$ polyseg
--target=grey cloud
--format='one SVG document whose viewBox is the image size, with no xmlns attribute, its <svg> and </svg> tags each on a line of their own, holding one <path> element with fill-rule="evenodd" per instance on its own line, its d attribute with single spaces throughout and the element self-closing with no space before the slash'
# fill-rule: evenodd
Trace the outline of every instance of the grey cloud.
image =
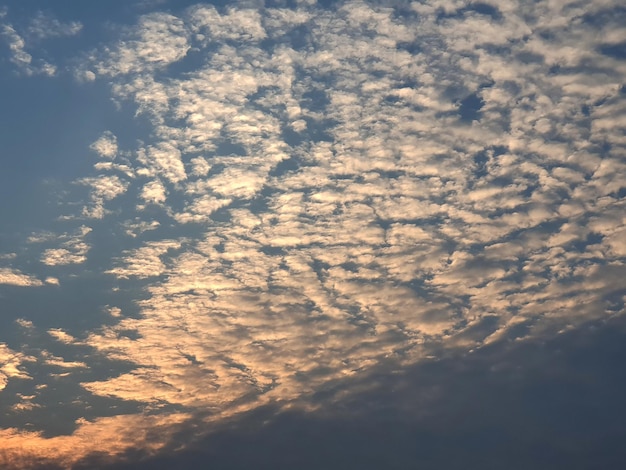
<svg viewBox="0 0 626 470">
<path fill-rule="evenodd" d="M 60 21 L 52 15 L 40 11 L 39 10 L 31 21 L 27 31 L 30 36 L 38 40 L 52 38 L 56 37 L 71 36 L 78 34 L 82 29 L 83 25 L 79 22 L 75 21 L 65 23 Z"/>
<path fill-rule="evenodd" d="M 109 470 L 138 469 L 228 467 L 233 469 L 274 468 L 279 465 L 309 469 L 356 467 L 366 469 L 390 468 L 403 469 L 417 464 L 435 468 L 460 468 L 481 469 L 506 461 L 515 468 L 534 467 L 547 470 L 566 464 L 573 468 L 620 465 L 625 456 L 620 444 L 624 434 L 622 423 L 625 411 L 622 401 L 626 379 L 617 357 L 623 353 L 624 319 L 618 317 L 588 324 L 577 330 L 564 331 L 547 341 L 501 342 L 469 354 L 453 353 L 423 361 L 401 371 L 380 366 L 360 378 L 341 378 L 319 392 L 313 400 L 317 407 L 312 410 L 295 407 L 285 411 L 271 404 L 222 422 L 198 436 L 197 429 L 203 425 L 200 415 L 195 419 L 194 434 L 182 427 L 173 435 L 174 441 L 156 456 L 128 453 L 126 462 L 105 463 L 95 455 L 85 458 L 77 468 L 89 468 L 99 463 Z M 342 395 L 345 388 L 357 389 L 356 394 Z"/>
</svg>

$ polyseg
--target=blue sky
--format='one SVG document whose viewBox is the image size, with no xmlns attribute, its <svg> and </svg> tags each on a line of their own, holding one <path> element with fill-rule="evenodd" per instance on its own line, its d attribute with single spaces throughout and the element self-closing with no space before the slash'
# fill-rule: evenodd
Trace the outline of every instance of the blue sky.
<svg viewBox="0 0 626 470">
<path fill-rule="evenodd" d="M 626 388 L 617 358 L 623 357 L 626 244 L 625 205 L 626 11 L 614 1 L 581 2 L 355 1 L 145 2 L 10 2 L 0 5 L 0 194 L 5 202 L 0 207 L 0 463 L 9 468 L 204 468 L 208 465 L 237 468 L 334 468 L 353 460 L 361 468 L 414 468 L 422 457 L 422 468 L 489 468 L 515 455 L 520 468 L 556 468 L 563 454 L 572 465 L 586 465 L 600 454 L 608 466 L 625 457 L 617 444 L 624 410 L 617 397 Z M 231 448 L 247 448 L 249 457 L 233 457 Z"/>
</svg>

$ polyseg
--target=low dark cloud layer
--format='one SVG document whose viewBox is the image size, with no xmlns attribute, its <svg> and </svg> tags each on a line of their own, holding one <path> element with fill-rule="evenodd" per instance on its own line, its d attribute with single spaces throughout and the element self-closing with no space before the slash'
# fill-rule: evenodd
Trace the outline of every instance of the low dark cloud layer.
<svg viewBox="0 0 626 470">
<path fill-rule="evenodd" d="M 111 470 L 185 468 L 271 468 L 338 469 L 346 467 L 368 469 L 436 468 L 495 469 L 504 466 L 515 469 L 594 468 L 619 468 L 626 459 L 626 453 L 620 444 L 626 435 L 623 426 L 626 410 L 622 398 L 626 388 L 626 377 L 621 362 L 626 353 L 623 340 L 626 328 L 623 317 L 591 323 L 546 341 L 500 342 L 469 355 L 455 353 L 393 373 L 383 367 L 347 384 L 340 381 L 319 392 L 313 400 L 323 406 L 318 412 L 284 411 L 270 405 L 223 423 L 201 440 L 188 430 L 181 431 L 164 455 L 137 461 L 142 453 L 129 452 L 127 456 L 133 462 L 103 467 Z M 105 460 L 91 457 L 79 464 L 77 468 L 93 468 L 94 463 L 104 464 Z M 363 390 L 343 399 L 333 401 L 347 387 Z M 174 450 L 182 444 L 189 447 L 185 450 Z"/>
</svg>

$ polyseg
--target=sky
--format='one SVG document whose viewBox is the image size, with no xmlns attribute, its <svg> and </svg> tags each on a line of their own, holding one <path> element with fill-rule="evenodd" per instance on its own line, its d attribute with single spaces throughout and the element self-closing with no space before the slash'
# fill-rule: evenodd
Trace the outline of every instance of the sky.
<svg viewBox="0 0 626 470">
<path fill-rule="evenodd" d="M 0 4 L 0 370 L 0 467 L 10 469 L 145 469 L 196 468 L 244 469 L 619 468 L 626 462 L 625 438 L 626 280 L 626 9 L 616 0 L 407 1 L 257 0 L 202 2 L 182 0 L 112 0 L 105 2 L 13 0 Z"/>
</svg>

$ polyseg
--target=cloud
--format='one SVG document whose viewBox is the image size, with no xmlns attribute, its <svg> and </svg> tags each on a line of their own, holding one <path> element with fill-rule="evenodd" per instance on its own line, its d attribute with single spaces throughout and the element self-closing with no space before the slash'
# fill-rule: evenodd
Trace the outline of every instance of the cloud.
<svg viewBox="0 0 626 470">
<path fill-rule="evenodd" d="M 154 13 L 142 16 L 136 28 L 128 33 L 128 38 L 119 42 L 115 47 L 107 50 L 106 57 L 96 65 L 97 74 L 106 75 L 129 74 L 162 68 L 183 58 L 186 54 L 190 47 L 187 40 L 187 32 L 183 23 L 178 17 L 164 13 Z"/>
<path fill-rule="evenodd" d="M 144 176 L 153 176 L 160 175 L 173 183 L 179 183 L 187 178 L 186 172 L 183 164 L 181 160 L 181 153 L 176 146 L 168 142 L 164 142 L 155 147 L 149 147 L 145 150 L 141 149 L 138 154 L 137 161 L 146 166 L 141 170 L 140 174 Z"/>
<path fill-rule="evenodd" d="M 64 369 L 85 368 L 89 367 L 83 362 L 75 361 L 67 361 L 60 357 L 55 356 L 50 353 L 44 350 L 41 355 L 42 360 L 44 361 L 46 365 L 60 368 Z"/>
<path fill-rule="evenodd" d="M 38 11 L 31 20 L 27 32 L 30 37 L 39 40 L 53 38 L 57 37 L 72 36 L 79 34 L 84 26 L 79 21 L 73 21 L 65 23 L 60 21 L 56 18 L 48 13 Z"/>
<path fill-rule="evenodd" d="M 309 470 L 347 464 L 364 469 L 392 468 L 401 469 L 409 467 L 419 460 L 437 468 L 486 468 L 495 459 L 502 461 L 513 458 L 524 467 L 542 466 L 547 469 L 555 466 L 544 452 L 543 442 L 550 440 L 552 448 L 563 449 L 553 462 L 592 467 L 599 463 L 607 467 L 619 466 L 625 455 L 622 447 L 624 407 L 622 401 L 625 384 L 622 368 L 612 358 L 623 351 L 624 317 L 590 323 L 579 329 L 564 331 L 547 341 L 503 342 L 469 354 L 452 354 L 426 360 L 401 370 L 376 367 L 362 378 L 348 377 L 332 383 L 312 400 L 318 406 L 311 410 L 295 406 L 286 410 L 272 404 L 222 422 L 202 436 L 184 430 L 165 451 L 146 460 L 107 466 L 110 470 L 130 468 L 149 469 L 159 466 L 193 468 L 209 467 L 242 469 L 258 466 L 288 465 Z M 539 465 L 535 453 L 541 454 Z M 574 446 L 577 452 L 567 452 Z"/>
<path fill-rule="evenodd" d="M 60 236 L 54 236 L 54 238 L 65 239 L 60 248 L 49 248 L 43 251 L 40 261 L 46 265 L 52 266 L 84 263 L 87 259 L 86 255 L 90 249 L 90 245 L 84 240 L 85 236 L 93 230 L 86 226 L 82 226 L 72 234 L 64 234 Z"/>
<path fill-rule="evenodd" d="M 159 222 L 154 220 L 149 222 L 147 221 L 142 221 L 136 222 L 132 221 L 128 221 L 124 223 L 125 233 L 129 236 L 134 238 L 148 231 L 155 230 L 160 226 Z"/>
<path fill-rule="evenodd" d="M 49 76 L 54 76 L 57 71 L 57 67 L 42 59 L 33 59 L 33 56 L 28 52 L 26 43 L 23 36 L 19 34 L 17 30 L 9 23 L 0 22 L 0 37 L 4 39 L 8 45 L 10 53 L 10 60 L 17 68 L 19 72 L 27 76 L 42 74 Z"/>
<path fill-rule="evenodd" d="M 166 272 L 166 267 L 160 258 L 170 250 L 174 250 L 181 247 L 181 242 L 173 240 L 164 241 L 150 242 L 144 246 L 135 250 L 131 253 L 127 254 L 120 259 L 121 266 L 111 269 L 109 273 L 123 278 L 134 277 L 142 278 L 158 276 Z"/>
<path fill-rule="evenodd" d="M 240 41 L 252 41 L 256 42 L 265 38 L 266 34 L 262 24 L 262 18 L 260 12 L 253 9 L 248 9 L 232 8 L 223 15 L 218 12 L 213 6 L 198 6 L 191 9 L 189 13 L 190 22 L 192 31 L 197 34 L 201 34 L 203 40 Z"/>
<path fill-rule="evenodd" d="M 111 131 L 105 131 L 104 134 L 91 144 L 90 148 L 96 152 L 100 156 L 104 158 L 110 159 L 114 159 L 118 151 L 117 138 Z"/>
<path fill-rule="evenodd" d="M 128 188 L 130 183 L 116 175 L 99 175 L 96 177 L 89 177 L 81 178 L 75 182 L 82 185 L 91 187 L 90 196 L 91 200 L 89 205 L 84 207 L 81 215 L 88 218 L 101 219 L 105 217 L 108 212 L 104 207 L 105 202 L 116 198 L 124 194 Z M 116 170 L 120 168 L 111 167 L 110 170 Z"/>
<path fill-rule="evenodd" d="M 98 419 L 94 421 L 79 420 L 77 430 L 70 436 L 59 436 L 52 438 L 46 438 L 35 432 L 22 432 L 13 428 L 0 430 L 2 441 L 0 460 L 5 468 L 10 469 L 36 468 L 44 465 L 66 467 L 71 466 L 79 460 L 89 455 L 96 455 L 104 449 L 108 449 L 103 464 L 117 458 L 122 459 L 125 451 L 139 445 L 150 455 L 165 445 L 179 424 L 189 419 L 189 415 L 179 414 L 152 416 L 143 416 L 123 415 Z M 159 435 L 158 439 L 152 438 Z"/>
<path fill-rule="evenodd" d="M 164 47 L 162 60 L 141 40 L 121 44 L 117 54 L 139 58 L 132 67 L 110 66 L 107 72 L 115 78 L 114 94 L 134 104 L 154 124 L 155 140 L 137 149 L 137 173 L 150 179 L 139 192 L 144 202 L 161 204 L 178 223 L 209 224 L 202 237 L 148 243 L 119 257 L 119 266 L 108 271 L 121 279 L 166 276 L 145 288 L 151 297 L 141 303 L 142 319 L 124 319 L 117 327 L 90 336 L 92 346 L 143 366 L 113 381 L 88 384 L 91 392 L 137 399 L 136 390 L 152 390 L 149 400 L 183 404 L 218 401 L 225 391 L 289 398 L 387 357 L 409 362 L 419 360 L 423 342 L 455 337 L 487 315 L 499 317 L 499 327 L 472 342 L 472 347 L 494 341 L 528 318 L 539 335 L 544 311 L 565 312 L 573 306 L 572 295 L 588 307 L 579 315 L 557 320 L 574 323 L 597 309 L 610 284 L 602 277 L 592 289 L 576 276 L 577 257 L 564 251 L 589 235 L 575 219 L 566 224 L 561 215 L 586 206 L 589 195 L 579 196 L 581 184 L 594 193 L 615 183 L 614 176 L 598 185 L 605 174 L 577 155 L 590 149 L 594 140 L 578 103 L 615 90 L 615 74 L 602 75 L 606 86 L 586 91 L 577 85 L 583 75 L 549 75 L 551 45 L 532 32 L 555 26 L 532 13 L 526 22 L 520 5 L 512 1 L 497 12 L 447 5 L 440 20 L 436 9 L 424 10 L 417 24 L 392 14 L 392 9 L 352 3 L 331 14 L 321 10 L 292 13 L 269 10 L 262 19 L 255 10 L 191 8 L 178 18 L 153 15 L 140 20 L 135 38 L 150 33 Z M 154 65 L 182 61 L 188 45 L 196 54 L 211 44 L 211 54 L 194 70 L 167 78 L 127 76 L 130 71 L 151 71 Z M 562 46 L 562 66 L 573 67 L 595 55 Z M 183 385 L 204 374 L 210 383 L 205 396 L 189 393 Z M 138 331 L 141 341 L 115 341 L 115 328 Z M 178 331 L 180 353 L 162 346 L 170 331 Z M 291 361 L 277 366 L 278 345 L 290 353 Z M 294 26 L 304 27 L 306 47 L 296 44 Z M 607 237 L 605 253 L 621 253 L 619 243 Z M 608 102 L 593 112 L 617 115 Z M 296 119 L 298 136 L 286 137 L 286 130 Z M 616 175 L 623 173 L 614 157 L 607 160 Z M 267 37 L 277 42 L 261 50 L 257 43 Z M 512 47 L 514 55 L 498 53 L 498 48 Z M 525 244 L 514 244 L 513 237 L 521 237 Z M 558 40 L 569 41 L 569 31 Z M 569 138 L 553 139 L 557 132 Z"/>
<path fill-rule="evenodd" d="M 314 397 L 337 382 L 349 387 L 382 363 L 401 370 L 448 351 L 476 351 L 507 342 L 538 340 L 592 320 L 623 312 L 624 245 L 622 119 L 622 63 L 598 52 L 599 45 L 620 35 L 616 24 L 600 38 L 580 17 L 597 13 L 597 4 L 570 8 L 559 2 L 540 2 L 530 11 L 523 2 L 509 1 L 493 6 L 454 2 L 403 5 L 348 2 L 332 10 L 315 7 L 280 9 L 191 7 L 175 16 L 161 12 L 144 15 L 113 44 L 95 52 L 83 67 L 108 77 L 113 98 L 136 111 L 136 117 L 150 126 L 150 137 L 121 153 L 115 136 L 107 130 L 90 148 L 107 160 L 96 163 L 93 174 L 76 180 L 90 189 L 90 203 L 78 217 L 108 220 L 62 234 L 56 247 L 49 246 L 54 234 L 30 241 L 44 244 L 41 259 L 48 266 L 84 263 L 97 251 L 99 238 L 119 233 L 125 243 L 112 249 L 102 269 L 122 290 L 135 293 L 136 316 L 109 299 L 103 302 L 106 319 L 75 340 L 60 328 L 47 331 L 63 345 L 90 348 L 81 365 L 103 356 L 133 365 L 117 374 L 81 379 L 80 387 L 94 396 L 143 405 L 147 415 L 85 422 L 77 432 L 127 421 L 143 429 L 152 412 L 175 409 L 203 411 L 220 420 L 269 404 L 281 408 L 297 403 L 314 405 Z"/>
<path fill-rule="evenodd" d="M 76 339 L 67 333 L 60 329 L 56 328 L 55 329 L 51 329 L 47 332 L 50 336 L 56 340 L 65 344 L 71 344 L 76 343 Z"/>
<path fill-rule="evenodd" d="M 129 184 L 123 181 L 118 176 L 113 175 L 111 176 L 101 176 L 94 178 L 85 178 L 78 180 L 78 182 L 91 187 L 91 195 L 96 200 L 101 200 L 105 201 L 113 199 L 124 193 Z"/>
<path fill-rule="evenodd" d="M 25 379 L 29 379 L 31 378 L 27 373 L 22 370 L 22 365 L 26 362 L 33 361 L 32 357 L 11 349 L 4 343 L 0 343 L 0 390 L 5 388 L 9 380 L 14 378 Z"/>
<path fill-rule="evenodd" d="M 43 284 L 40 280 L 33 276 L 27 275 L 17 270 L 9 268 L 0 268 L 0 284 L 9 285 L 20 286 L 25 287 L 42 286 Z"/>
</svg>

